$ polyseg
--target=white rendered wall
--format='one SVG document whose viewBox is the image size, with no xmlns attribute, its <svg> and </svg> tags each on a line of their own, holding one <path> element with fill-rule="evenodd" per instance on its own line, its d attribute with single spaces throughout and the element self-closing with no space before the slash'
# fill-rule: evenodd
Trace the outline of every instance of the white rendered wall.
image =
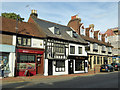
<svg viewBox="0 0 120 90">
<path fill-rule="evenodd" d="M 10 72 L 8 76 L 10 77 L 14 76 L 15 63 L 15 53 L 10 53 L 9 56 L 9 66 Z"/>
<path fill-rule="evenodd" d="M 70 43 L 69 46 L 69 55 L 82 56 L 87 56 L 87 52 L 85 50 L 85 46 L 77 44 L 74 44 Z M 75 46 L 75 54 L 70 54 L 70 46 Z M 82 54 L 79 54 L 78 47 L 82 47 Z"/>
<path fill-rule="evenodd" d="M 44 76 L 48 76 L 48 59 L 44 59 Z"/>
</svg>

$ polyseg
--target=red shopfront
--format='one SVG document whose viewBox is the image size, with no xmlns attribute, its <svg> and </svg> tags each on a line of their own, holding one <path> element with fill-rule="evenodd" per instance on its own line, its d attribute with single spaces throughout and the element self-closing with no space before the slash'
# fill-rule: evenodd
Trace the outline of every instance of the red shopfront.
<svg viewBox="0 0 120 90">
<path fill-rule="evenodd" d="M 32 49 L 33 50 L 29 49 L 17 49 L 17 60 L 16 67 L 17 65 L 16 71 L 16 75 L 19 76 L 25 76 L 25 71 L 28 70 L 30 75 L 33 76 L 31 75 L 42 74 L 44 73 L 44 58 L 43 60 L 44 56 L 43 57 L 44 53 L 44 50 L 42 49 L 37 50 L 35 49 L 36 50 Z"/>
</svg>

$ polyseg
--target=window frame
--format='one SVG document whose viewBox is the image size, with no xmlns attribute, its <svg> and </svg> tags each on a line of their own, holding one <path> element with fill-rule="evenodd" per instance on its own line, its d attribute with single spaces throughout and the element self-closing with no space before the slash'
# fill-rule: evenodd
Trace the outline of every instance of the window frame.
<svg viewBox="0 0 120 90">
<path fill-rule="evenodd" d="M 17 46 L 18 44 L 18 46 L 29 46 L 30 48 L 31 45 L 31 38 L 25 37 L 17 37 Z M 18 40 L 22 41 L 20 43 L 20 45 Z M 25 41 L 25 45 L 24 44 L 24 39 Z M 29 42 L 30 44 L 28 44 L 28 40 Z M 18 39 L 18 38 L 22 38 L 20 39 Z"/>
<path fill-rule="evenodd" d="M 56 72 L 65 72 L 65 60 L 56 60 L 55 70 Z M 63 65 L 60 66 L 58 66 L 58 63 L 61 63 L 62 62 Z M 61 70 L 59 70 L 59 68 L 61 68 Z M 62 70 L 62 68 L 64 68 L 64 70 Z M 58 70 L 56 70 L 58 68 Z M 59 64 L 60 65 L 60 64 Z"/>
<path fill-rule="evenodd" d="M 72 46 L 70 45 L 70 54 L 75 54 L 75 46 Z M 71 47 L 73 47 L 74 49 L 73 50 L 71 50 L 72 48 Z M 72 51 L 73 51 L 73 52 Z M 72 53 L 71 52 L 72 52 Z"/>
<path fill-rule="evenodd" d="M 82 54 L 82 50 L 83 52 L 82 48 L 83 47 L 78 47 L 78 54 Z M 80 51 L 81 48 L 81 53 Z"/>
</svg>

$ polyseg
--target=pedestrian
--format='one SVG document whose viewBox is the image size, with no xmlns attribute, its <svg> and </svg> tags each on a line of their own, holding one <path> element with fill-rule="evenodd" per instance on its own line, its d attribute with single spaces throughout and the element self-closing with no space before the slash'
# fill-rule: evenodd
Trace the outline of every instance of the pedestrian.
<svg viewBox="0 0 120 90">
<path fill-rule="evenodd" d="M 4 61 L 2 59 L 1 64 L 1 75 L 3 79 L 4 77 Z"/>
</svg>

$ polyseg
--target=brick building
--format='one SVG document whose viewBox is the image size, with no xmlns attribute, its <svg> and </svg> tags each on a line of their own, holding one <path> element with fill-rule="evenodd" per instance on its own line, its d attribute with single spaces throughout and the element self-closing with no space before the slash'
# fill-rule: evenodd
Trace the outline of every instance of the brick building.
<svg viewBox="0 0 120 90">
<path fill-rule="evenodd" d="M 94 29 L 94 25 L 92 24 L 88 26 L 90 27 L 86 28 L 85 28 L 83 23 L 81 23 L 81 19 L 76 15 L 77 16 L 72 16 L 70 21 L 68 22 L 68 26 L 73 28 L 83 39 L 89 43 L 89 46 L 86 48 L 87 52 L 89 58 L 88 59 L 90 67 L 89 66 L 90 70 L 93 70 L 95 68 L 99 70 L 99 66 L 102 64 L 108 64 L 112 63 L 112 46 L 111 46 L 109 42 L 108 44 L 107 38 L 107 34 L 102 34 L 101 35 L 100 30 L 96 31 Z"/>
<path fill-rule="evenodd" d="M 108 38 L 108 42 L 112 44 L 111 45 L 114 47 L 112 48 L 113 60 L 115 62 L 119 62 L 120 64 L 120 30 L 117 28 L 111 28 L 113 29 L 108 29 L 105 33 L 107 34 Z"/>
</svg>

